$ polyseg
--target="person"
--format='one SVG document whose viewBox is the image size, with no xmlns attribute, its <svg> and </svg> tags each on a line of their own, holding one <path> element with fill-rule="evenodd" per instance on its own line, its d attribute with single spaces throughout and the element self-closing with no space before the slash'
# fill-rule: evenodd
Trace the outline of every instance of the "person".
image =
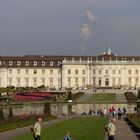
<svg viewBox="0 0 140 140">
<path fill-rule="evenodd" d="M 34 125 L 34 139 L 36 140 L 40 140 L 41 132 L 41 124 L 39 124 L 43 121 L 42 120 L 41 118 L 38 118 L 38 120 Z"/>
<path fill-rule="evenodd" d="M 107 127 L 108 131 L 108 140 L 115 140 L 115 133 L 117 130 L 116 129 L 115 122 L 116 122 L 115 118 L 112 118 L 108 125 L 108 129 Z"/>
<path fill-rule="evenodd" d="M 70 133 L 69 131 L 66 131 L 64 138 L 64 140 L 71 140 Z"/>
<path fill-rule="evenodd" d="M 121 108 L 118 108 L 118 120 L 121 120 L 121 117 L 123 113 Z"/>
</svg>

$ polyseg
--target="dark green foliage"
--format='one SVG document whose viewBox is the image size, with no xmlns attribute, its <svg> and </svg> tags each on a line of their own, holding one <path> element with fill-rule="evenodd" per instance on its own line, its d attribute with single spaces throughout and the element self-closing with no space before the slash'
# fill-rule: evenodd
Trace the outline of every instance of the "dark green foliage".
<svg viewBox="0 0 140 140">
<path fill-rule="evenodd" d="M 68 91 L 68 100 L 72 100 L 72 93 L 70 89 Z"/>
<path fill-rule="evenodd" d="M 136 95 L 132 92 L 125 92 L 126 99 L 129 101 L 133 100 L 137 100 L 137 99 Z"/>
<path fill-rule="evenodd" d="M 4 119 L 3 109 L 1 107 L 0 112 L 0 119 Z"/>
<path fill-rule="evenodd" d="M 13 112 L 12 108 L 10 108 L 8 118 L 12 118 L 13 116 Z"/>
<path fill-rule="evenodd" d="M 51 115 L 50 103 L 48 102 L 46 102 L 44 106 L 44 113 L 50 115 Z"/>
<path fill-rule="evenodd" d="M 140 99 L 140 90 L 138 90 L 137 100 L 138 99 Z"/>
</svg>

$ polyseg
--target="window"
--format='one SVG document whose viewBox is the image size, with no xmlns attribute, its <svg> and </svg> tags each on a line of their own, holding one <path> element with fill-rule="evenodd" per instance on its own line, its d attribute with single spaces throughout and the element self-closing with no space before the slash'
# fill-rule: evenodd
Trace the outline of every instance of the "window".
<svg viewBox="0 0 140 140">
<path fill-rule="evenodd" d="M 8 82 L 10 87 L 12 84 L 12 79 L 13 78 L 9 77 L 9 81 Z"/>
<path fill-rule="evenodd" d="M 61 64 L 61 62 L 58 62 L 58 66 L 62 65 Z"/>
<path fill-rule="evenodd" d="M 101 70 L 99 70 L 98 73 L 101 74 Z"/>
<path fill-rule="evenodd" d="M 50 86 L 53 86 L 53 78 L 50 78 Z"/>
<path fill-rule="evenodd" d="M 76 77 L 75 80 L 75 86 L 78 87 L 79 86 L 78 81 L 78 77 Z"/>
<path fill-rule="evenodd" d="M 50 66 L 53 66 L 53 61 L 50 61 Z"/>
<path fill-rule="evenodd" d="M 112 74 L 115 74 L 115 70 L 112 70 Z"/>
<path fill-rule="evenodd" d="M 69 68 L 68 73 L 69 74 L 71 74 L 71 70 Z"/>
<path fill-rule="evenodd" d="M 112 86 L 115 86 L 115 78 L 113 76 L 112 82 Z"/>
<path fill-rule="evenodd" d="M 11 61 L 9 61 L 9 66 L 12 66 L 13 64 L 13 62 Z"/>
<path fill-rule="evenodd" d="M 45 74 L 45 69 L 42 69 L 42 74 Z"/>
<path fill-rule="evenodd" d="M 61 78 L 58 78 L 58 86 L 61 87 Z"/>
<path fill-rule="evenodd" d="M 69 77 L 67 78 L 68 82 L 67 80 L 68 86 L 69 87 L 71 87 L 71 77 Z"/>
<path fill-rule="evenodd" d="M 44 85 L 45 85 L 45 77 L 42 77 L 41 80 L 41 84 Z"/>
<path fill-rule="evenodd" d="M 121 70 L 118 70 L 118 74 L 121 74 Z"/>
<path fill-rule="evenodd" d="M 12 69 L 9 69 L 9 74 L 12 74 Z"/>
<path fill-rule="evenodd" d="M 29 66 L 29 61 L 25 61 L 25 66 Z"/>
<path fill-rule="evenodd" d="M 76 76 L 78 74 L 78 70 L 76 68 L 75 72 Z"/>
<path fill-rule="evenodd" d="M 132 77 L 128 78 L 128 85 L 131 86 L 131 78 Z"/>
<path fill-rule="evenodd" d="M 27 68 L 25 71 L 25 74 L 29 74 L 29 70 Z"/>
<path fill-rule="evenodd" d="M 138 74 L 139 73 L 137 68 L 135 71 L 135 74 Z"/>
<path fill-rule="evenodd" d="M 120 87 L 121 83 L 121 78 L 119 78 L 118 80 L 118 84 Z"/>
<path fill-rule="evenodd" d="M 61 70 L 58 70 L 58 74 L 61 74 Z"/>
<path fill-rule="evenodd" d="M 85 86 L 85 77 L 83 77 L 82 80 L 82 86 Z"/>
<path fill-rule="evenodd" d="M 137 76 L 135 79 L 135 86 L 138 86 L 139 84 L 139 80 Z"/>
<path fill-rule="evenodd" d="M 37 78 L 35 78 L 37 77 L 33 78 L 33 86 L 37 86 Z"/>
<path fill-rule="evenodd" d="M 17 69 L 17 74 L 20 74 L 20 69 Z"/>
<path fill-rule="evenodd" d="M 50 74 L 53 74 L 53 70 L 50 70 Z"/>
<path fill-rule="evenodd" d="M 21 65 L 21 61 L 17 61 L 17 66 L 20 66 Z"/>
<path fill-rule="evenodd" d="M 105 70 L 105 74 L 108 74 L 108 70 Z"/>
<path fill-rule="evenodd" d="M 33 72 L 35 74 L 37 74 L 37 70 L 35 68 Z"/>
<path fill-rule="evenodd" d="M 20 87 L 20 83 L 21 79 L 19 78 L 17 78 L 17 87 Z"/>
<path fill-rule="evenodd" d="M 131 70 L 129 68 L 128 73 L 129 74 L 131 74 Z"/>
<path fill-rule="evenodd" d="M 95 74 L 95 70 L 93 70 L 93 74 Z"/>
<path fill-rule="evenodd" d="M 83 76 L 85 74 L 85 70 L 83 68 L 82 72 Z"/>
<path fill-rule="evenodd" d="M 36 66 L 37 66 L 37 61 L 34 61 L 33 65 Z"/>
<path fill-rule="evenodd" d="M 42 66 L 45 66 L 45 61 L 42 61 Z"/>
<path fill-rule="evenodd" d="M 29 87 L 29 78 L 25 78 L 25 86 L 28 87 Z"/>
</svg>

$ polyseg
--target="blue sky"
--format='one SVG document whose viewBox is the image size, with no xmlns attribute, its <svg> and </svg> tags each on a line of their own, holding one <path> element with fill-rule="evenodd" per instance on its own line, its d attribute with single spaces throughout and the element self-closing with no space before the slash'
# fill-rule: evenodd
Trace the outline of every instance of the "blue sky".
<svg viewBox="0 0 140 140">
<path fill-rule="evenodd" d="M 0 0 L 0 55 L 21 55 L 32 54 L 55 55 L 98 55 L 103 53 L 106 49 L 106 41 L 110 42 L 110 46 L 113 52 L 119 55 L 139 55 L 140 49 L 140 0 Z M 87 23 L 86 18 L 86 12 L 89 11 L 91 15 L 98 19 L 93 22 Z M 89 32 L 88 36 L 84 36 L 88 32 L 83 32 L 84 35 L 81 38 L 81 30 L 84 24 L 88 24 L 88 28 Z M 82 50 L 80 46 L 82 40 L 84 44 L 84 49 Z M 85 28 L 84 31 L 88 31 Z"/>
</svg>

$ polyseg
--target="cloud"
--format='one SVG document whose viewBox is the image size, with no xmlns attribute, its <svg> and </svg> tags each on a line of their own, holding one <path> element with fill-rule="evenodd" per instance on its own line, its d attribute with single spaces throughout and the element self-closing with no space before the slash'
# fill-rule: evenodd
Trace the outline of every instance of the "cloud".
<svg viewBox="0 0 140 140">
<path fill-rule="evenodd" d="M 80 44 L 81 54 L 85 54 L 84 53 L 86 49 L 86 46 L 88 39 L 91 35 L 93 32 L 92 33 L 92 28 L 93 24 L 90 23 L 93 23 L 99 20 L 99 18 L 91 13 L 90 11 L 86 11 L 85 14 L 85 22 L 81 28 L 80 29 Z"/>
<path fill-rule="evenodd" d="M 95 22 L 99 20 L 99 18 L 91 13 L 90 11 L 86 11 L 85 16 L 85 21 L 88 23 Z"/>
</svg>

